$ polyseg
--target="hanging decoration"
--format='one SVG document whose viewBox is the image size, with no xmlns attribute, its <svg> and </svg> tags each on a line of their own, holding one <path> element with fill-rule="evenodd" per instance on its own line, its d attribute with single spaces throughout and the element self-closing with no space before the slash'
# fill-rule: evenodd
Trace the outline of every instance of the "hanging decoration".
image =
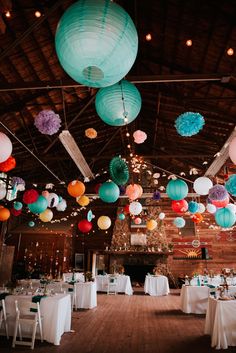
<svg viewBox="0 0 236 353">
<path fill-rule="evenodd" d="M 94 190 L 95 193 L 98 194 L 99 189 L 102 184 L 103 183 L 99 183 L 95 185 Z"/>
<path fill-rule="evenodd" d="M 43 222 L 50 222 L 53 218 L 53 213 L 50 209 L 46 209 L 46 210 L 39 214 L 39 219 Z"/>
<path fill-rule="evenodd" d="M 48 207 L 50 208 L 57 207 L 57 206 L 59 203 L 59 198 L 57 194 L 55 193 L 49 193 L 47 198 L 46 198 L 48 203 Z"/>
<path fill-rule="evenodd" d="M 142 211 L 142 207 L 141 203 L 137 202 L 138 201 L 134 201 L 132 202 L 131 202 L 129 206 L 129 210 L 131 215 L 135 215 L 135 216 L 140 214 Z"/>
<path fill-rule="evenodd" d="M 217 209 L 215 205 L 209 203 L 209 205 L 208 203 L 206 208 L 207 210 L 210 214 L 214 214 L 215 213 Z"/>
<path fill-rule="evenodd" d="M 231 203 L 230 202 L 227 206 L 226 204 L 226 208 L 230 209 L 233 213 L 236 213 L 236 205 Z"/>
<path fill-rule="evenodd" d="M 25 181 L 20 177 L 12 177 L 11 180 L 12 185 L 13 189 L 13 190 L 18 191 L 24 191 L 25 189 Z"/>
<path fill-rule="evenodd" d="M 172 201 L 171 204 L 172 209 L 174 212 L 181 213 L 185 213 L 188 209 L 188 202 L 184 199 L 182 200 L 176 201 Z"/>
<path fill-rule="evenodd" d="M 63 68 L 75 81 L 90 87 L 103 87 L 112 85 L 125 77 L 131 68 L 136 58 L 138 46 L 138 38 L 136 29 L 132 20 L 126 11 L 117 4 L 108 0 L 83 0 L 75 3 L 68 8 L 59 21 L 57 28 L 55 40 L 57 56 Z"/>
<path fill-rule="evenodd" d="M 0 171 L 6 173 L 10 171 L 16 167 L 16 161 L 14 157 L 12 156 L 11 155 L 8 159 L 1 163 L 0 164 Z"/>
<path fill-rule="evenodd" d="M 38 192 L 36 190 L 32 189 L 28 190 L 26 190 L 23 195 L 23 202 L 26 204 L 31 204 L 37 201 L 37 200 L 39 196 Z"/>
<path fill-rule="evenodd" d="M 42 192 L 42 196 L 43 196 L 47 199 L 49 195 L 49 191 L 45 190 Z"/>
<path fill-rule="evenodd" d="M 118 219 L 121 220 L 121 221 L 125 219 L 125 214 L 121 213 L 119 214 L 118 215 Z"/>
<path fill-rule="evenodd" d="M 129 208 L 129 204 L 126 204 L 123 209 L 123 210 L 125 214 L 129 214 L 130 213 Z"/>
<path fill-rule="evenodd" d="M 90 231 L 92 228 L 92 223 L 87 220 L 88 219 L 85 219 L 81 220 L 78 224 L 78 228 L 82 233 L 86 233 L 90 232 Z"/>
<path fill-rule="evenodd" d="M 68 184 L 67 190 L 70 196 L 77 198 L 78 197 L 82 196 L 85 192 L 85 186 L 81 181 L 75 180 Z"/>
<path fill-rule="evenodd" d="M 190 201 L 188 205 L 188 210 L 190 213 L 194 213 L 198 212 L 198 203 L 194 201 Z"/>
<path fill-rule="evenodd" d="M 110 161 L 109 166 L 109 170 L 111 178 L 117 185 L 123 185 L 127 183 L 129 179 L 129 170 L 127 165 L 125 161 L 119 157 L 115 157 Z"/>
<path fill-rule="evenodd" d="M 236 174 L 232 174 L 228 179 L 225 184 L 225 187 L 228 192 L 233 196 L 236 196 Z M 236 146 L 235 147 L 236 149 Z"/>
<path fill-rule="evenodd" d="M 175 126 L 177 131 L 181 136 L 188 137 L 195 135 L 202 129 L 205 123 L 205 121 L 202 115 L 198 113 L 192 112 L 185 112 L 178 117 L 175 122 Z"/>
<path fill-rule="evenodd" d="M 185 221 L 182 217 L 176 217 L 173 222 L 176 227 L 178 228 L 182 228 L 184 227 L 186 222 Z"/>
<path fill-rule="evenodd" d="M 142 219 L 140 217 L 136 217 L 134 220 L 134 222 L 136 225 L 140 225 L 142 223 Z"/>
<path fill-rule="evenodd" d="M 93 128 L 89 128 L 85 130 L 85 136 L 90 139 L 95 139 L 97 136 L 97 131 Z"/>
<path fill-rule="evenodd" d="M 201 213 L 196 213 L 192 215 L 191 214 L 191 218 L 194 223 L 198 224 L 202 222 L 203 218 L 203 217 Z"/>
<path fill-rule="evenodd" d="M 0 147 L 1 145 L 0 154 L 0 163 L 4 162 L 11 156 L 12 150 L 12 145 L 11 141 L 8 137 L 7 135 L 2 132 L 0 132 Z"/>
<path fill-rule="evenodd" d="M 99 191 L 99 196 L 103 202 L 112 203 L 117 201 L 119 197 L 120 193 L 119 187 L 113 182 L 111 181 L 107 181 L 100 186 Z"/>
<path fill-rule="evenodd" d="M 58 132 L 60 128 L 61 124 L 61 120 L 58 114 L 51 110 L 43 110 L 37 115 L 35 119 L 34 124 L 39 131 L 40 132 L 43 134 L 48 135 L 52 135 Z"/>
<path fill-rule="evenodd" d="M 5 185 L 0 185 L 0 200 L 4 199 L 6 196 L 7 191 Z"/>
<path fill-rule="evenodd" d="M 204 213 L 206 209 L 205 205 L 202 203 L 198 203 L 198 211 L 196 212 L 200 213 Z"/>
<path fill-rule="evenodd" d="M 209 191 L 213 186 L 213 184 L 211 180 L 207 177 L 199 177 L 194 181 L 193 188 L 196 193 L 200 195 L 208 195 Z"/>
<path fill-rule="evenodd" d="M 89 210 L 87 214 L 87 219 L 90 223 L 94 217 L 95 219 L 95 217 L 92 212 L 92 210 Z"/>
<path fill-rule="evenodd" d="M 16 200 L 13 204 L 13 208 L 18 211 L 22 209 L 23 205 L 21 202 L 17 201 Z"/>
<path fill-rule="evenodd" d="M 89 197 L 85 196 L 87 195 L 83 195 L 78 198 L 76 198 L 76 202 L 81 206 L 84 207 L 88 206 L 90 202 Z"/>
<path fill-rule="evenodd" d="M 154 191 L 152 198 L 154 200 L 159 201 L 161 198 L 161 193 L 160 192 L 156 190 L 157 191 Z"/>
<path fill-rule="evenodd" d="M 33 227 L 35 226 L 35 222 L 33 221 L 29 221 L 28 224 L 28 226 L 32 228 Z"/>
<path fill-rule="evenodd" d="M 230 143 L 229 146 L 229 156 L 233 163 L 236 164 L 236 137 L 234 137 Z"/>
<path fill-rule="evenodd" d="M 161 221 L 162 220 L 165 218 L 165 214 L 166 213 L 163 212 L 159 213 L 158 217 Z"/>
<path fill-rule="evenodd" d="M 133 134 L 134 140 L 134 142 L 138 144 L 142 144 L 147 138 L 147 134 L 144 132 L 140 130 L 136 130 Z"/>
<path fill-rule="evenodd" d="M 216 223 L 223 228 L 229 228 L 233 226 L 236 220 L 236 215 L 229 209 L 225 208 L 221 208 L 216 211 L 215 216 Z"/>
<path fill-rule="evenodd" d="M 151 219 L 147 221 L 146 224 L 146 228 L 150 231 L 154 230 L 157 226 L 157 222 L 153 219 Z"/>
<path fill-rule="evenodd" d="M 97 223 L 98 227 L 102 230 L 107 230 L 111 225 L 111 219 L 107 216 L 100 216 L 97 221 Z"/>
<path fill-rule="evenodd" d="M 229 203 L 229 197 L 225 198 L 227 199 L 221 200 L 213 200 L 211 201 L 213 205 L 214 205 L 219 208 L 224 207 Z"/>
<path fill-rule="evenodd" d="M 143 193 L 143 189 L 142 189 L 141 185 L 137 184 L 131 184 L 126 187 L 126 194 L 129 198 L 132 202 L 133 201 L 141 197 Z"/>
<path fill-rule="evenodd" d="M 8 220 L 10 216 L 10 211 L 6 208 L 2 206 L 0 206 L 0 221 L 3 222 Z"/>
<path fill-rule="evenodd" d="M 12 208 L 10 211 L 12 215 L 16 217 L 20 215 L 22 212 L 21 208 L 20 210 L 15 210 L 17 209 Z"/>
<path fill-rule="evenodd" d="M 223 185 L 217 184 L 216 183 L 209 191 L 208 198 L 212 201 L 220 201 L 225 200 L 229 196 L 227 191 L 225 187 Z"/>
<path fill-rule="evenodd" d="M 102 88 L 97 92 L 95 101 L 95 105 L 96 111 L 100 118 L 107 124 L 113 126 L 123 126 L 128 124 L 135 120 L 139 113 L 141 108 L 141 96 L 138 90 L 135 85 L 125 80 L 123 80 L 113 85 L 108 87 Z"/>
<path fill-rule="evenodd" d="M 48 205 L 47 199 L 41 195 L 40 194 L 36 202 L 28 204 L 28 207 L 31 212 L 35 214 L 39 214 L 43 212 L 47 209 Z"/>
<path fill-rule="evenodd" d="M 67 206 L 67 203 L 65 199 L 62 199 L 58 204 L 56 207 L 57 211 L 58 211 L 62 212 L 66 210 Z"/>
<path fill-rule="evenodd" d="M 178 201 L 184 199 L 188 194 L 188 186 L 185 181 L 184 181 L 181 179 L 173 179 L 168 182 L 166 190 L 167 194 L 168 195 L 170 199 Z"/>
</svg>

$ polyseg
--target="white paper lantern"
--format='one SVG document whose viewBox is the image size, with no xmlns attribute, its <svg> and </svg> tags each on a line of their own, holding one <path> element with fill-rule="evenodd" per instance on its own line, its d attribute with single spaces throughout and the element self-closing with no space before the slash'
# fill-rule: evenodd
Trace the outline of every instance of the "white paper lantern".
<svg viewBox="0 0 236 353">
<path fill-rule="evenodd" d="M 233 138 L 229 145 L 229 156 L 233 163 L 236 164 L 236 137 L 234 138 Z"/>
<path fill-rule="evenodd" d="M 65 199 L 62 199 L 58 204 L 56 207 L 57 211 L 65 211 L 67 207 L 67 203 Z"/>
<path fill-rule="evenodd" d="M 53 213 L 50 209 L 46 209 L 45 211 L 39 214 L 39 219 L 43 222 L 49 222 L 51 221 L 53 217 Z"/>
<path fill-rule="evenodd" d="M 107 230 L 111 225 L 111 219 L 107 216 L 100 216 L 97 221 L 97 224 L 99 228 L 103 230 Z"/>
<path fill-rule="evenodd" d="M 0 200 L 4 199 L 6 195 L 6 191 L 7 193 L 5 186 L 1 185 L 3 186 L 0 186 Z"/>
<path fill-rule="evenodd" d="M 196 193 L 200 195 L 207 195 L 209 193 L 209 189 L 214 186 L 213 185 L 212 181 L 207 177 L 199 177 L 194 181 L 193 188 Z"/>
<path fill-rule="evenodd" d="M 0 163 L 4 162 L 5 161 L 11 156 L 12 150 L 12 145 L 11 141 L 8 137 L 8 136 L 1 132 L 0 133 Z"/>
<path fill-rule="evenodd" d="M 211 204 L 208 204 L 206 208 L 209 213 L 214 214 L 215 213 L 217 209 L 215 205 Z"/>
<path fill-rule="evenodd" d="M 57 194 L 53 193 L 49 193 L 48 197 L 47 198 L 48 203 L 48 207 L 52 208 L 57 206 L 59 203 L 59 198 Z"/>
<path fill-rule="evenodd" d="M 202 203 L 198 203 L 198 211 L 196 212 L 200 213 L 204 213 L 206 209 L 204 204 Z"/>
<path fill-rule="evenodd" d="M 230 203 L 224 208 L 226 208 L 230 209 L 233 213 L 236 213 L 236 205 L 232 203 Z"/>
<path fill-rule="evenodd" d="M 158 217 L 161 221 L 162 220 L 165 218 L 165 213 L 161 212 Z"/>
<path fill-rule="evenodd" d="M 142 207 L 141 203 L 140 203 L 136 201 L 132 202 L 129 206 L 129 208 L 130 214 L 135 215 L 139 215 L 142 211 Z"/>
</svg>

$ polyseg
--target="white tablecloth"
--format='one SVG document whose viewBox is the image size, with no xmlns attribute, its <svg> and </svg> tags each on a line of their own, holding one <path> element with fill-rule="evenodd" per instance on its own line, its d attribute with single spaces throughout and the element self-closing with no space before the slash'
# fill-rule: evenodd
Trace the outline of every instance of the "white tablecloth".
<svg viewBox="0 0 236 353">
<path fill-rule="evenodd" d="M 43 337 L 46 341 L 54 344 L 55 345 L 59 345 L 63 333 L 70 331 L 71 327 L 71 299 L 70 295 L 66 294 L 59 294 L 54 296 L 42 298 L 40 302 L 40 307 L 41 315 L 43 318 L 42 326 L 43 324 Z M 21 301 L 22 300 L 32 301 L 32 296 L 20 295 L 10 295 L 5 298 L 7 311 L 10 315 L 9 326 L 9 331 L 10 335 L 13 335 L 15 318 L 15 300 Z"/>
<path fill-rule="evenodd" d="M 133 290 L 131 285 L 130 276 L 124 275 L 116 275 L 117 281 L 117 286 L 116 288 L 118 293 L 124 293 L 128 295 L 132 295 L 133 294 Z M 106 275 L 97 275 L 96 277 L 97 291 L 99 291 L 106 292 L 108 288 L 108 276 Z"/>
<path fill-rule="evenodd" d="M 169 288 L 168 278 L 165 276 L 161 276 L 163 275 L 157 276 L 147 275 L 145 278 L 144 289 L 145 293 L 147 293 L 152 296 L 161 296 L 168 295 L 169 291 L 170 291 Z"/>
<path fill-rule="evenodd" d="M 79 282 L 83 282 L 85 281 L 84 279 L 84 275 L 83 273 L 79 273 L 75 272 L 74 275 L 74 279 Z M 72 279 L 73 273 L 69 272 L 67 273 L 63 273 L 63 281 L 66 282 L 70 282 Z"/>
<path fill-rule="evenodd" d="M 211 346 L 217 349 L 226 349 L 230 346 L 236 346 L 236 300 L 225 301 L 217 300 L 213 298 L 209 297 L 205 325 L 205 334 L 211 335 Z"/>
<path fill-rule="evenodd" d="M 221 284 L 223 284 L 224 280 L 220 275 L 215 276 L 212 278 L 208 276 L 205 276 L 199 275 L 198 277 L 195 277 L 190 281 L 190 284 L 193 286 L 197 286 L 198 284 L 198 278 L 199 276 L 200 283 L 202 284 L 206 283 L 217 287 L 218 286 Z M 228 285 L 235 285 L 236 283 L 236 278 L 234 277 L 227 277 L 226 280 Z"/>
<path fill-rule="evenodd" d="M 210 288 L 206 286 L 186 286 L 182 285 L 180 296 L 181 300 L 181 310 L 185 313 L 205 314 L 207 309 L 207 305 L 209 293 Z"/>
<path fill-rule="evenodd" d="M 87 309 L 91 309 L 97 306 L 97 300 L 96 283 L 94 282 L 89 282 L 81 283 L 83 282 L 79 283 L 75 283 L 74 285 L 75 293 L 75 303 L 76 309 L 81 308 Z"/>
</svg>

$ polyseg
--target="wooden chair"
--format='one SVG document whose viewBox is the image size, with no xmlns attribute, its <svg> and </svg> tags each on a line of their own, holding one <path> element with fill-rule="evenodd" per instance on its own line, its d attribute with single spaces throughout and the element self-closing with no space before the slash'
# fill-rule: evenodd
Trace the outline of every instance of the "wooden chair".
<svg viewBox="0 0 236 353">
<path fill-rule="evenodd" d="M 6 334 L 8 340 L 9 338 L 8 325 L 7 318 L 5 302 L 5 299 L 1 299 L 0 302 L 0 330 L 3 324 L 4 326 L 4 327 Z"/>
<path fill-rule="evenodd" d="M 116 295 L 117 293 L 117 277 L 114 275 L 108 275 L 108 279 L 107 294 L 112 294 Z"/>
<path fill-rule="evenodd" d="M 39 329 L 41 342 L 43 342 L 42 319 L 40 314 L 40 310 L 39 303 L 34 303 L 27 301 L 19 301 L 15 300 L 16 317 L 15 326 L 12 347 L 15 347 L 16 344 L 21 345 L 25 345 L 30 346 L 31 349 L 34 349 L 35 338 L 38 325 Z M 31 328 L 31 341 L 22 340 L 22 326 L 27 326 Z M 19 332 L 19 336 L 20 340 L 17 339 L 18 330 Z"/>
</svg>

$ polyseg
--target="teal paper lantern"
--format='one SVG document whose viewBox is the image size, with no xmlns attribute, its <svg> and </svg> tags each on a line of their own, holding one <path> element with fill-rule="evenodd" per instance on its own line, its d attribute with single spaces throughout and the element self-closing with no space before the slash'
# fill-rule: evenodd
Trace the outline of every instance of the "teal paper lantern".
<svg viewBox="0 0 236 353">
<path fill-rule="evenodd" d="M 169 198 L 176 201 L 184 199 L 188 194 L 188 186 L 185 181 L 184 181 L 180 179 L 175 179 L 177 180 L 171 180 L 167 185 L 166 191 Z"/>
<path fill-rule="evenodd" d="M 15 201 L 13 205 L 13 208 L 18 211 L 22 209 L 23 205 L 21 202 L 17 201 Z"/>
<path fill-rule="evenodd" d="M 223 228 L 229 228 L 233 226 L 236 220 L 236 215 L 230 209 L 226 208 L 221 208 L 216 211 L 215 216 L 216 223 Z"/>
<path fill-rule="evenodd" d="M 130 70 L 136 58 L 138 47 L 138 38 L 136 29 L 132 20 L 125 10 L 115 3 L 109 0 L 80 0 L 68 8 L 61 18 L 58 24 L 56 33 L 55 42 L 57 55 L 61 65 L 64 69 L 75 81 L 90 87 L 104 87 L 109 86 L 121 80 Z"/>
<path fill-rule="evenodd" d="M 125 219 L 125 215 L 122 213 L 121 212 L 118 216 L 119 220 L 124 220 Z"/>
<path fill-rule="evenodd" d="M 28 224 L 29 227 L 34 227 L 35 226 L 35 222 L 33 221 L 29 221 Z"/>
<path fill-rule="evenodd" d="M 140 111 L 141 107 L 141 96 L 138 90 L 135 85 L 125 80 L 123 80 L 109 87 L 101 88 L 97 93 L 95 101 L 95 105 L 97 113 L 102 120 L 107 124 L 113 126 L 122 126 L 131 123 L 138 115 Z"/>
<path fill-rule="evenodd" d="M 190 201 L 188 205 L 188 211 L 193 214 L 197 212 L 198 212 L 199 208 L 199 204 L 198 203 L 194 201 Z"/>
<path fill-rule="evenodd" d="M 120 193 L 119 187 L 113 182 L 111 181 L 107 181 L 100 186 L 99 191 L 99 196 L 103 202 L 112 203 L 117 201 L 119 197 Z"/>
<path fill-rule="evenodd" d="M 182 217 L 176 217 L 173 222 L 176 227 L 178 228 L 182 228 L 184 227 L 186 222 L 185 221 Z"/>
<path fill-rule="evenodd" d="M 37 200 L 36 202 L 29 204 L 28 205 L 29 210 L 33 213 L 35 214 L 39 214 L 43 212 L 47 209 L 48 203 L 47 199 L 44 196 L 40 195 Z"/>
</svg>

